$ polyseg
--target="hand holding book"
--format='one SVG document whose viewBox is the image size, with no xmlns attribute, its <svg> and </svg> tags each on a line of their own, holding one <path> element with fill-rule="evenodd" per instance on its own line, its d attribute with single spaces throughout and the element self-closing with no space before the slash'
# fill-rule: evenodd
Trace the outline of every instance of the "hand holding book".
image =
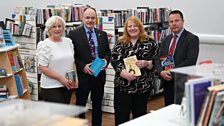
<svg viewBox="0 0 224 126">
<path fill-rule="evenodd" d="M 71 71 L 67 71 L 66 76 L 66 77 L 68 80 L 68 81 L 65 86 L 69 89 L 79 88 L 78 87 L 78 80 L 77 75 L 75 70 L 69 70 Z"/>
<path fill-rule="evenodd" d="M 93 74 L 96 78 L 97 77 L 101 70 L 106 68 L 104 68 L 106 65 L 105 61 L 101 59 L 98 57 L 93 61 L 93 62 L 90 67 L 90 68 L 93 72 Z"/>
<path fill-rule="evenodd" d="M 125 69 L 123 69 L 120 74 L 121 77 L 127 79 L 128 81 L 132 81 L 136 79 L 138 77 L 133 73 L 135 72 L 131 72 L 130 70 L 130 72 Z"/>
<path fill-rule="evenodd" d="M 153 66 L 152 61 L 141 60 L 137 60 L 136 63 L 136 65 L 140 68 L 146 68 L 151 69 Z"/>
<path fill-rule="evenodd" d="M 136 55 L 134 55 L 123 59 L 126 71 L 128 71 L 130 74 L 132 72 L 133 73 L 137 76 L 140 76 L 141 74 L 141 72 L 139 68 L 143 67 L 143 64 L 140 64 L 140 62 L 139 62 L 139 66 L 137 66 L 137 62 L 138 62 Z"/>
</svg>

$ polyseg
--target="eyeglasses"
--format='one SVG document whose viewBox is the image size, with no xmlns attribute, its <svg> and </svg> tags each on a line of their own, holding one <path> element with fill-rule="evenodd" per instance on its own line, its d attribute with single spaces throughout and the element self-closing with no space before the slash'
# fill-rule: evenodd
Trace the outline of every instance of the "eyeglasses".
<svg viewBox="0 0 224 126">
<path fill-rule="evenodd" d="M 90 19 L 93 20 L 97 19 L 95 18 L 97 17 L 92 17 L 86 16 L 87 17 L 83 17 L 88 20 Z"/>
</svg>

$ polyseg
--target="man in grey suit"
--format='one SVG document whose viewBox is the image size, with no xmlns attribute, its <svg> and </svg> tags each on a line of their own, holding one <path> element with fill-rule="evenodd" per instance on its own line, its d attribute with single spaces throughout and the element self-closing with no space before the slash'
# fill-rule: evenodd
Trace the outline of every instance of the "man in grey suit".
<svg viewBox="0 0 224 126">
<path fill-rule="evenodd" d="M 162 83 L 164 90 L 165 106 L 175 103 L 180 105 L 184 92 L 184 83 L 187 79 L 185 75 L 177 75 L 174 77 L 166 67 L 162 66 L 164 58 L 165 57 L 169 56 L 173 58 L 174 66 L 174 68 L 182 67 L 187 66 L 194 65 L 196 64 L 199 52 L 199 38 L 195 35 L 188 31 L 183 27 L 184 23 L 184 20 L 182 12 L 178 10 L 175 10 L 170 12 L 169 17 L 169 26 L 171 30 L 172 33 L 165 38 L 162 42 L 161 49 L 160 47 L 159 57 L 156 63 L 157 68 L 159 73 L 162 80 Z M 162 65 L 161 63 L 162 60 Z"/>
<path fill-rule="evenodd" d="M 86 103 L 88 98 L 89 92 L 91 92 L 92 108 L 92 126 L 101 126 L 102 120 L 102 109 L 101 109 L 104 90 L 105 79 L 106 79 L 105 69 L 110 61 L 110 57 L 111 53 L 109 47 L 108 39 L 107 37 L 107 33 L 98 29 L 94 28 L 94 26 L 96 23 L 96 17 L 97 19 L 96 11 L 93 7 L 88 7 L 83 10 L 83 16 L 82 18 L 83 26 L 78 28 L 73 31 L 70 31 L 69 36 L 71 39 L 74 45 L 75 56 L 75 60 L 79 82 L 79 86 L 77 90 L 76 91 L 76 105 L 86 106 Z M 96 57 L 98 57 L 102 59 L 105 63 L 105 65 L 101 70 L 97 77 L 93 76 L 93 72 L 90 68 L 91 64 L 92 64 Z M 82 118 L 85 118 L 84 114 L 83 114 L 79 116 Z M 93 44 L 95 45 L 90 45 Z"/>
</svg>

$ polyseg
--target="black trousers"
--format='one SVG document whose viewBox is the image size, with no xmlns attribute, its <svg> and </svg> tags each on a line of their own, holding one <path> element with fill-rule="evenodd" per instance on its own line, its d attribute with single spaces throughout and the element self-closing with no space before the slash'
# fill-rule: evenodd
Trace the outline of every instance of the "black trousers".
<svg viewBox="0 0 224 126">
<path fill-rule="evenodd" d="M 71 95 L 72 95 L 72 91 L 67 89 L 66 87 L 61 87 L 59 88 L 51 88 L 49 89 L 41 88 L 41 92 L 43 96 L 43 100 L 45 101 L 59 103 L 63 103 L 68 104 L 70 103 Z"/>
<path fill-rule="evenodd" d="M 167 106 L 173 104 L 174 104 L 174 80 L 168 81 L 164 81 L 163 79 L 163 84 L 164 94 L 165 106 Z"/>
<path fill-rule="evenodd" d="M 119 126 L 118 125 L 128 121 L 130 120 L 130 113 L 132 113 L 132 118 L 136 118 L 141 116 L 147 113 L 147 105 L 149 94 L 149 92 L 142 94 L 129 94 L 119 91 L 119 89 L 117 88 L 115 88 L 114 99 L 115 117 L 115 126 Z"/>
<path fill-rule="evenodd" d="M 79 83 L 79 86 L 77 90 L 76 91 L 76 96 L 77 102 L 76 100 L 76 105 L 86 106 L 87 100 L 90 92 L 91 92 L 92 110 L 92 126 L 101 126 L 102 124 L 102 102 L 104 91 L 104 83 L 100 79 L 102 78 L 97 78 L 93 76 L 85 83 Z M 85 116 L 86 115 L 82 114 L 78 117 L 83 118 L 85 118 Z"/>
</svg>

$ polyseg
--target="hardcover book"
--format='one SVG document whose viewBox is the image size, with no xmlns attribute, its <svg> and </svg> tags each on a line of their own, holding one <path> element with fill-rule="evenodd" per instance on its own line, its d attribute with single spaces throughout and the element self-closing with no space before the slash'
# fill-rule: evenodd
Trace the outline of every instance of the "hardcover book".
<svg viewBox="0 0 224 126">
<path fill-rule="evenodd" d="M 209 78 L 196 78 L 198 79 L 187 80 L 189 81 L 185 84 L 188 86 L 188 90 L 189 90 L 187 94 L 185 94 L 189 96 L 186 98 L 190 98 L 190 99 L 186 101 L 190 102 L 186 104 L 189 104 L 189 108 L 188 110 L 190 111 L 189 116 L 190 125 L 192 126 L 196 126 L 195 125 L 199 117 L 202 106 L 207 93 L 208 93 L 208 89 L 207 88 L 213 85 L 213 80 Z"/>
<path fill-rule="evenodd" d="M 141 74 L 141 72 L 138 66 L 136 65 L 137 59 L 136 55 L 134 55 L 123 59 L 125 67 L 125 68 L 129 73 L 132 72 L 137 76 L 140 76 Z"/>
<path fill-rule="evenodd" d="M 97 77 L 99 73 L 105 64 L 105 62 L 101 59 L 98 57 L 96 57 L 96 58 L 90 67 L 90 69 L 94 70 L 93 71 L 93 75 L 96 77 Z"/>
</svg>

